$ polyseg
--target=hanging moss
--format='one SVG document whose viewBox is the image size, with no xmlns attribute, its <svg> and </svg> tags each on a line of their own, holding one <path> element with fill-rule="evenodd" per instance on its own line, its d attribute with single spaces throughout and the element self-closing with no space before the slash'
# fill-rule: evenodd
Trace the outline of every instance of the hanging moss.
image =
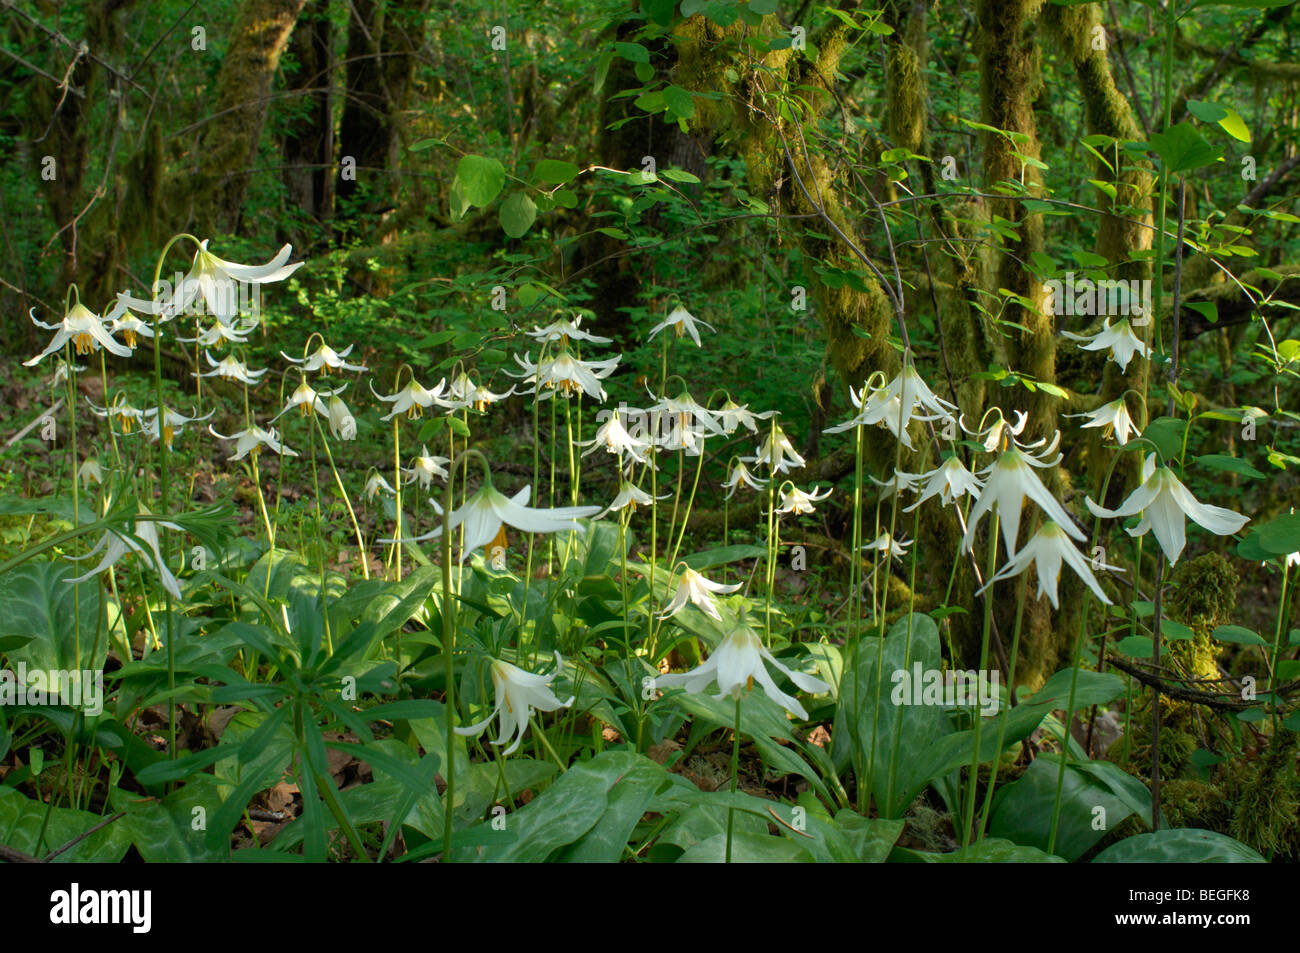
<svg viewBox="0 0 1300 953">
<path fill-rule="evenodd" d="M 1297 783 L 1296 751 L 1300 746 L 1300 735 L 1288 731 L 1281 739 L 1276 739 L 1263 758 L 1247 762 L 1228 791 L 1228 803 L 1236 803 L 1228 833 L 1272 859 L 1300 860 L 1300 787 Z"/>
</svg>

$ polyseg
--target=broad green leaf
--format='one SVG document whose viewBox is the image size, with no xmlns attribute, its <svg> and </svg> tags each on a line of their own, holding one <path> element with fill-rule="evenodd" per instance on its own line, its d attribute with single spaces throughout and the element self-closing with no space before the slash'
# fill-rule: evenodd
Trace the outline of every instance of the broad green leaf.
<svg viewBox="0 0 1300 953">
<path fill-rule="evenodd" d="M 457 166 L 456 179 L 459 181 L 464 198 L 470 205 L 481 208 L 486 206 L 494 200 L 503 188 L 505 180 L 505 169 L 497 159 L 473 154 L 462 157 Z"/>
<path fill-rule="evenodd" d="M 1212 831 L 1189 828 L 1176 828 L 1135 835 L 1124 839 L 1105 849 L 1093 859 L 1093 863 L 1266 863 L 1265 858 L 1248 846 L 1227 836 Z"/>
<path fill-rule="evenodd" d="M 501 206 L 499 216 L 500 224 L 507 235 L 512 238 L 520 238 L 530 229 L 537 216 L 537 208 L 532 199 L 525 192 L 516 192 L 505 199 Z"/>
<path fill-rule="evenodd" d="M 1150 145 L 1171 173 L 1187 172 L 1213 163 L 1219 157 L 1219 153 L 1190 123 L 1182 122 L 1171 127 L 1167 132 L 1153 134 L 1150 138 Z"/>
</svg>

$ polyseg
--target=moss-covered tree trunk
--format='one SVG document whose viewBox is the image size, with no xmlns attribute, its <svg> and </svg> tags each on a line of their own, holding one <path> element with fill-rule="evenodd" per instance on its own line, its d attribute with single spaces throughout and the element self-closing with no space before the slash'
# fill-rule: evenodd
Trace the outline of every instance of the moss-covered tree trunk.
<svg viewBox="0 0 1300 953">
<path fill-rule="evenodd" d="M 172 208 L 186 208 L 191 226 L 206 234 L 238 229 L 244 198 L 267 113 L 273 80 L 305 0 L 244 0 L 240 7 L 220 69 L 213 99 L 212 118 L 203 128 L 197 152 L 198 169 L 194 175 L 179 174 L 171 185 Z"/>
</svg>

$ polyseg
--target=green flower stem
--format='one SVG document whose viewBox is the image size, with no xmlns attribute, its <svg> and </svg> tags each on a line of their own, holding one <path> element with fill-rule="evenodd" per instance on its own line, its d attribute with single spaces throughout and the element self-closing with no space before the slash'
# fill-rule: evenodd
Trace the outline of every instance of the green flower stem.
<svg viewBox="0 0 1300 953">
<path fill-rule="evenodd" d="M 992 765 L 990 781 L 986 791 L 981 812 L 977 836 L 977 843 L 982 843 L 989 818 L 1005 741 L 1007 721 L 1015 698 L 1016 684 L 1015 677 L 1025 604 L 1027 600 L 1027 573 L 1022 572 L 1019 577 L 1017 589 L 1017 606 L 1006 686 L 1008 694 L 1008 708 L 1000 714 L 997 745 Z"/>
<path fill-rule="evenodd" d="M 730 792 L 733 796 L 737 793 L 741 726 L 741 706 L 742 694 L 737 694 L 735 704 L 735 723 L 733 737 L 733 744 L 730 768 L 731 777 Z M 725 859 L 728 864 L 732 862 L 732 850 L 734 819 L 734 808 L 728 807 L 728 814 Z"/>
<path fill-rule="evenodd" d="M 985 577 L 988 581 L 989 590 L 984 602 L 984 616 L 979 670 L 987 671 L 991 632 L 994 584 L 992 580 L 996 572 L 997 545 L 1000 526 L 1000 514 L 994 514 L 989 530 L 989 544 Z M 961 845 L 964 850 L 970 844 L 977 791 L 982 725 L 983 719 L 976 710 L 973 724 L 974 746 L 965 808 L 963 812 Z"/>
</svg>

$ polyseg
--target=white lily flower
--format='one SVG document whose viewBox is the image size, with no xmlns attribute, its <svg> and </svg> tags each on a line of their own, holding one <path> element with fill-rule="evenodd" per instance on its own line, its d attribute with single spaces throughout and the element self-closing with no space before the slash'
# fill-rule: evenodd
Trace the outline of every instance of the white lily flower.
<svg viewBox="0 0 1300 953">
<path fill-rule="evenodd" d="M 348 363 L 344 360 L 352 351 L 356 345 L 351 345 L 338 352 L 323 342 L 305 358 L 293 358 L 283 351 L 280 352 L 285 359 L 297 365 L 302 365 L 305 371 L 328 374 L 332 371 L 364 372 L 367 368 L 363 365 L 356 365 Z"/>
<path fill-rule="evenodd" d="M 373 499 L 379 492 L 383 492 L 390 496 L 395 496 L 396 492 L 383 476 L 376 472 L 371 475 L 367 481 L 365 489 L 365 494 L 368 499 Z"/>
<path fill-rule="evenodd" d="M 440 396 L 447 385 L 444 378 L 431 390 L 427 389 L 412 378 L 401 390 L 390 396 L 381 395 L 374 391 L 373 384 L 370 385 L 372 393 L 380 400 L 394 404 L 394 409 L 380 420 L 388 421 L 405 411 L 411 419 L 421 416 L 423 409 L 435 405 L 445 408 L 451 408 L 451 404 Z"/>
<path fill-rule="evenodd" d="M 50 382 L 50 387 L 57 387 L 61 384 L 67 381 L 70 374 L 80 373 L 86 370 L 85 366 L 72 364 L 61 357 L 56 360 Z"/>
<path fill-rule="evenodd" d="M 1228 509 L 1198 502 L 1169 467 L 1155 465 L 1155 456 L 1151 453 L 1143 464 L 1143 483 L 1115 510 L 1105 509 L 1088 498 L 1084 501 L 1093 515 L 1110 518 L 1128 517 L 1141 513 L 1142 517 L 1138 525 L 1126 531 L 1135 538 L 1152 531 L 1171 565 L 1176 563 L 1185 548 L 1185 517 L 1189 517 L 1200 526 L 1218 535 L 1234 535 L 1251 519 Z"/>
<path fill-rule="evenodd" d="M 489 404 L 498 402 L 510 396 L 514 391 L 513 387 L 503 393 L 495 393 L 484 387 L 480 387 L 473 382 L 466 373 L 462 372 L 451 383 L 449 387 L 450 396 L 456 404 L 462 407 L 472 407 L 479 412 L 484 412 Z"/>
<path fill-rule="evenodd" d="M 1015 411 L 1017 420 L 1013 425 L 1005 419 L 997 409 L 995 422 L 983 430 L 972 430 L 966 427 L 963 415 L 958 418 L 959 425 L 964 432 L 976 438 L 986 452 L 995 453 L 1004 445 L 1004 436 L 1008 431 L 1012 436 L 1005 440 L 1009 444 L 1022 433 L 1027 425 L 1028 419 L 1026 412 Z"/>
<path fill-rule="evenodd" d="M 1108 438 L 1113 434 L 1119 445 L 1124 446 L 1132 434 L 1138 431 L 1128 412 L 1124 398 L 1120 397 L 1092 411 L 1081 414 L 1064 415 L 1070 417 L 1085 417 L 1089 420 L 1081 428 L 1105 428 L 1103 437 Z"/>
<path fill-rule="evenodd" d="M 115 396 L 108 407 L 100 408 L 87 398 L 87 402 L 95 415 L 117 423 L 121 433 L 129 435 L 135 426 L 142 426 L 146 412 L 130 404 L 125 395 L 119 392 Z"/>
<path fill-rule="evenodd" d="M 54 325 L 47 324 L 35 318 L 35 308 L 29 312 L 32 321 L 40 327 L 57 332 L 43 352 L 24 362 L 24 366 L 34 366 L 47 356 L 61 350 L 70 340 L 73 344 L 77 354 L 89 354 L 100 347 L 119 357 L 131 357 L 131 348 L 116 341 L 105 327 L 102 319 L 78 302 L 66 313 L 60 324 Z"/>
<path fill-rule="evenodd" d="M 766 464 L 772 473 L 785 473 L 805 466 L 805 459 L 796 452 L 779 424 L 774 424 L 768 432 L 753 457 L 743 458 L 744 462 Z"/>
<path fill-rule="evenodd" d="M 532 487 L 526 486 L 509 499 L 488 482 L 448 516 L 449 528 L 453 530 L 464 523 L 464 540 L 461 562 L 473 550 L 490 542 L 497 536 L 504 524 L 532 533 L 549 533 L 582 530 L 576 519 L 594 516 L 601 508 L 597 506 L 576 506 L 552 508 L 529 508 L 527 504 Z M 380 542 L 419 542 L 440 536 L 443 528 L 439 525 L 429 533 L 407 540 L 384 539 Z"/>
<path fill-rule="evenodd" d="M 179 601 L 182 597 L 178 581 L 166 565 L 161 554 L 158 533 L 159 526 L 182 532 L 182 527 L 170 522 L 147 519 L 134 521 L 130 536 L 112 529 L 107 530 L 91 551 L 81 557 L 68 557 L 76 559 L 88 558 L 103 549 L 105 553 L 99 564 L 84 575 L 66 580 L 70 584 L 84 581 L 116 564 L 124 555 L 134 552 L 140 556 L 159 576 L 166 591 Z M 139 512 L 146 517 L 152 514 L 141 505 Z"/>
<path fill-rule="evenodd" d="M 792 513 L 798 515 L 816 512 L 813 503 L 828 498 L 832 493 L 832 488 L 826 488 L 820 494 L 815 490 L 810 493 L 802 491 L 796 487 L 792 486 L 787 490 L 783 488 L 780 492 L 781 502 L 776 512 L 780 514 Z"/>
<path fill-rule="evenodd" d="M 676 398 L 663 397 L 647 410 L 654 424 L 653 429 L 656 434 L 664 430 L 663 421 L 667 420 L 669 424 L 669 431 L 699 430 L 696 424 L 718 436 L 727 436 L 728 432 L 719 421 L 715 413 L 697 402 L 688 391 L 683 390 Z"/>
<path fill-rule="evenodd" d="M 825 433 L 838 433 L 863 425 L 885 425 L 905 447 L 913 449 L 907 430 L 912 421 L 949 420 L 956 406 L 936 396 L 916 371 L 910 360 L 905 360 L 904 367 L 891 382 L 873 391 L 864 401 L 865 386 L 859 392 L 850 387 L 850 400 L 861 411 L 847 422 L 825 429 Z"/>
<path fill-rule="evenodd" d="M 866 551 L 886 552 L 893 558 L 900 559 L 906 555 L 907 549 L 911 544 L 911 540 L 899 540 L 892 538 L 888 531 L 883 531 L 875 540 L 863 545 L 862 549 Z"/>
<path fill-rule="evenodd" d="M 182 432 L 186 424 L 209 420 L 215 413 L 215 409 L 204 416 L 188 417 L 171 408 L 164 406 L 162 434 L 165 445 L 170 448 L 176 435 Z M 144 411 L 141 421 L 142 432 L 152 441 L 156 442 L 158 438 L 157 415 L 157 408 L 151 408 Z"/>
<path fill-rule="evenodd" d="M 629 508 L 629 512 L 635 512 L 636 506 L 640 505 L 644 506 L 651 505 L 654 501 L 651 496 L 630 483 L 624 481 L 619 492 L 608 506 L 595 517 L 600 518 L 611 512 Z M 656 498 L 662 500 L 670 498 L 672 494 L 665 494 Z"/>
<path fill-rule="evenodd" d="M 741 584 L 721 584 L 710 581 L 700 573 L 687 566 L 679 579 L 673 596 L 659 618 L 668 618 L 680 612 L 689 601 L 715 620 L 721 622 L 721 617 L 710 593 L 732 594 L 741 588 Z"/>
<path fill-rule="evenodd" d="M 631 459 L 644 465 L 649 461 L 646 453 L 650 448 L 649 441 L 633 437 L 622 425 L 618 412 L 614 411 L 606 421 L 599 427 L 591 440 L 575 442 L 579 446 L 590 446 L 581 454 L 584 458 L 603 446 L 609 453 L 617 456 L 622 464 L 625 455 Z"/>
<path fill-rule="evenodd" d="M 1101 588 L 1087 561 L 1071 542 L 1059 524 L 1048 519 L 1038 531 L 975 595 L 980 595 L 994 583 L 1017 575 L 1026 570 L 1031 563 L 1035 565 L 1038 583 L 1037 596 L 1047 595 L 1054 609 L 1059 609 L 1058 584 L 1062 562 L 1067 563 L 1104 605 L 1112 603 Z M 1114 571 L 1123 571 L 1116 567 L 1101 563 L 1103 568 Z"/>
<path fill-rule="evenodd" d="M 607 395 L 599 381 L 612 374 L 621 359 L 621 355 L 602 361 L 582 361 L 563 348 L 556 356 L 547 359 L 540 364 L 534 364 L 530 358 L 522 358 L 516 354 L 513 358 L 522 369 L 522 373 L 505 372 L 533 385 L 531 390 L 523 392 L 537 394 L 539 399 L 547 399 L 557 392 L 566 397 L 572 396 L 575 392 L 583 393 L 603 403 Z"/>
<path fill-rule="evenodd" d="M 193 376 L 204 378 L 217 377 L 250 385 L 256 385 L 268 369 L 263 369 L 254 371 L 247 368 L 243 362 L 230 355 L 218 362 L 212 358 L 211 354 L 205 351 L 204 355 L 209 365 L 215 369 L 204 373 L 193 372 Z"/>
<path fill-rule="evenodd" d="M 1102 331 L 1090 336 L 1061 331 L 1062 335 L 1075 341 L 1084 342 L 1079 345 L 1082 349 L 1093 351 L 1110 350 L 1110 359 L 1119 365 L 1122 373 L 1126 370 L 1127 365 L 1134 355 L 1150 356 L 1150 350 L 1134 332 L 1127 318 L 1121 318 L 1115 325 L 1110 325 L 1110 319 L 1106 317 Z"/>
<path fill-rule="evenodd" d="M 572 697 L 566 702 L 561 702 L 548 687 L 562 670 L 563 662 L 558 650 L 555 654 L 556 668 L 548 677 L 534 674 L 502 660 L 494 660 L 490 668 L 495 692 L 495 708 L 483 721 L 472 725 L 455 727 L 455 731 L 462 736 L 472 736 L 482 732 L 495 717 L 500 716 L 499 737 L 491 743 L 499 747 L 512 737 L 514 739 L 502 754 L 508 756 L 517 750 L 527 729 L 533 710 L 550 711 L 571 706 L 576 698 Z"/>
<path fill-rule="evenodd" d="M 963 548 L 971 549 L 979 520 L 997 504 L 1004 542 L 1009 556 L 1015 555 L 1020 520 L 1024 499 L 1028 497 L 1039 505 L 1048 517 L 1060 525 L 1063 530 L 1081 543 L 1086 538 L 1074 524 L 1064 507 L 1050 494 L 1032 468 L 1051 465 L 1038 460 L 1020 448 L 1013 446 L 1000 454 L 997 460 L 980 472 L 986 482 L 968 515 L 968 526 L 963 541 Z M 1055 450 L 1055 439 L 1048 451 Z"/>
<path fill-rule="evenodd" d="M 112 320 L 111 333 L 116 334 L 121 334 L 127 346 L 133 350 L 137 347 L 138 336 L 142 335 L 150 338 L 154 337 L 154 332 L 151 326 L 134 315 L 128 313 L 123 316 Z"/>
<path fill-rule="evenodd" d="M 449 458 L 428 455 L 427 445 L 422 447 L 422 454 L 416 457 L 412 467 L 403 471 L 407 478 L 406 483 L 418 481 L 422 489 L 428 489 L 434 475 L 446 480 L 449 474 L 443 465 L 450 462 Z"/>
<path fill-rule="evenodd" d="M 785 675 L 801 690 L 811 693 L 822 693 L 830 690 L 830 686 L 818 679 L 787 667 L 777 660 L 748 625 L 742 621 L 723 640 L 706 662 L 687 673 L 656 676 L 655 683 L 658 688 L 682 686 L 688 693 L 700 694 L 715 680 L 720 691 L 716 699 L 727 697 L 738 698 L 756 682 L 763 688 L 768 697 L 801 719 L 808 719 L 808 714 L 798 700 L 780 690 L 765 668 L 764 661 L 768 662 Z"/>
<path fill-rule="evenodd" d="M 304 262 L 287 263 L 293 249 L 287 244 L 266 264 L 258 266 L 239 264 L 222 259 L 208 251 L 208 240 L 204 240 L 196 252 L 191 269 L 169 300 L 160 304 L 164 313 L 173 316 L 183 313 L 201 293 L 209 313 L 227 325 L 238 313 L 238 300 L 237 287 L 240 283 L 258 285 L 283 280 L 299 268 Z"/>
<path fill-rule="evenodd" d="M 943 504 L 947 505 L 967 494 L 975 496 L 982 487 L 982 481 L 968 470 L 959 457 L 954 454 L 936 469 L 921 475 L 920 480 L 923 485 L 920 497 L 910 506 L 905 508 L 905 512 L 910 512 L 932 497 L 939 495 Z"/>
<path fill-rule="evenodd" d="M 882 481 L 868 474 L 868 478 L 881 489 L 878 497 L 881 501 L 886 500 L 896 492 L 915 492 L 924 476 L 900 470 L 895 470 L 893 478 Z"/>
<path fill-rule="evenodd" d="M 701 325 L 716 333 L 715 328 L 690 314 L 685 308 L 679 305 L 668 315 L 666 319 L 650 330 L 647 340 L 652 340 L 662 331 L 670 327 L 674 329 L 678 338 L 688 333 L 697 347 L 702 347 L 697 325 Z"/>
<path fill-rule="evenodd" d="M 210 426 L 209 431 L 219 439 L 236 441 L 236 452 L 227 459 L 234 461 L 241 459 L 250 454 L 259 455 L 264 444 L 281 456 L 298 456 L 298 453 L 280 442 L 278 430 L 272 428 L 267 431 L 255 424 L 230 436 L 221 435 Z"/>
<path fill-rule="evenodd" d="M 254 319 L 240 324 L 228 325 L 216 320 L 210 329 L 204 330 L 200 327 L 197 336 L 193 338 L 186 338 L 177 336 L 176 341 L 187 344 L 197 344 L 206 349 L 212 348 L 227 342 L 231 344 L 246 344 L 250 333 L 259 326 L 260 322 Z"/>
<path fill-rule="evenodd" d="M 535 327 L 534 330 L 525 332 L 527 336 L 544 343 L 558 340 L 567 345 L 568 341 L 588 341 L 595 344 L 605 344 L 612 343 L 612 339 L 594 335 L 579 328 L 583 319 L 583 315 L 575 315 L 572 321 L 562 319 L 555 321 L 544 327 Z"/>
<path fill-rule="evenodd" d="M 304 378 L 293 392 L 280 412 L 270 421 L 273 422 L 295 408 L 299 409 L 302 416 L 308 416 L 313 410 L 328 420 L 329 412 L 325 405 L 323 398 L 332 397 L 342 391 L 343 387 L 331 392 L 316 391 Z"/>
<path fill-rule="evenodd" d="M 333 436 L 337 439 L 348 441 L 355 440 L 357 436 L 357 427 L 355 418 L 340 397 L 335 395 L 330 397 L 327 407 L 330 430 Z"/>
<path fill-rule="evenodd" d="M 765 478 L 756 477 L 751 473 L 743 460 L 736 458 L 722 487 L 729 490 L 725 499 L 730 499 L 741 484 L 745 485 L 757 491 L 766 488 L 767 482 Z"/>
<path fill-rule="evenodd" d="M 725 434 L 731 435 L 742 425 L 757 435 L 758 430 L 757 421 L 769 419 L 774 415 L 776 411 L 754 412 L 748 411 L 748 405 L 738 405 L 729 398 L 716 413 Z"/>
<path fill-rule="evenodd" d="M 97 458 L 89 456 L 78 469 L 77 476 L 81 481 L 84 488 L 89 489 L 92 482 L 97 485 L 103 484 L 103 473 Z"/>
</svg>

